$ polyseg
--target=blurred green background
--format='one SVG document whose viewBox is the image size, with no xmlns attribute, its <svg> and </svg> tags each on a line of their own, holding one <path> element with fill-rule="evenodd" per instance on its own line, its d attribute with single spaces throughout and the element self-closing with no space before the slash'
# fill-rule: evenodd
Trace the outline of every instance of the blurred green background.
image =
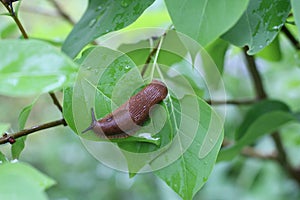
<svg viewBox="0 0 300 200">
<path fill-rule="evenodd" d="M 25 149 L 21 156 L 20 160 L 29 163 L 57 181 L 56 185 L 47 191 L 50 199 L 147 199 L 180 199 L 168 186 L 152 174 L 141 174 L 129 179 L 128 174 L 116 171 L 102 164 L 91 156 L 86 150 L 77 136 L 67 127 L 57 127 L 30 135 L 27 139 Z M 287 199 L 300 199 L 299 187 L 291 180 L 290 180 L 275 162 L 252 158 L 246 158 L 241 156 L 230 162 L 223 162 L 216 165 L 207 183 L 200 192 L 196 195 L 195 199 L 222 200 L 240 199 L 247 200 L 253 199 L 257 200 L 270 199 L 276 200 Z M 299 67 L 300 59 L 297 53 L 281 35 L 280 37 L 283 56 L 281 62 L 268 62 L 259 58 L 258 66 L 263 73 L 265 85 L 268 93 L 272 98 L 279 99 L 287 103 L 295 111 L 300 109 L 300 90 Z M 50 1 L 23 0 L 20 13 L 20 18 L 31 38 L 40 38 L 57 43 L 61 43 L 73 27 L 58 15 Z M 224 79 L 228 94 L 228 98 L 233 99 L 253 98 L 254 94 L 251 82 L 240 50 L 232 47 L 227 51 L 224 72 Z M 22 109 L 33 101 L 37 97 L 19 98 L 11 98 L 0 95 L 0 121 L 12 124 L 9 132 L 17 131 L 17 117 Z M 36 103 L 27 123 L 27 127 L 59 119 L 61 116 L 48 95 L 41 95 Z M 166 10 L 162 1 L 158 1 L 131 27 L 150 26 L 160 26 L 165 27 L 169 20 Z M 294 165 L 300 164 L 299 152 L 300 138 L 300 124 L 290 124 L 281 130 L 291 160 Z M 228 106 L 225 127 L 225 133 L 228 138 L 232 138 L 236 127 L 239 125 L 248 106 Z M 70 2 L 57 1 L 66 12 L 70 14 L 71 18 L 76 21 L 80 18 L 87 4 L 87 0 L 74 0 Z M 17 28 L 11 19 L 5 16 L 0 16 L 0 38 L 15 38 L 19 36 Z M 273 151 L 273 144 L 269 137 L 265 137 L 256 144 L 255 148 L 264 153 L 269 153 Z M 10 144 L 0 145 L 0 151 L 10 156 Z M 59 99 L 62 100 L 62 94 L 58 92 Z M 1 6 L 0 11 L 5 12 Z"/>
</svg>

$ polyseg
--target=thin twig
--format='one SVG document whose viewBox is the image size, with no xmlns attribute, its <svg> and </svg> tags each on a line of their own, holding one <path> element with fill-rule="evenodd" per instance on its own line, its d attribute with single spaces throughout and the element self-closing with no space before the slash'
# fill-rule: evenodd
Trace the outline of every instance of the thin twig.
<svg viewBox="0 0 300 200">
<path fill-rule="evenodd" d="M 59 15 L 67 21 L 72 25 L 76 24 L 75 23 L 75 21 L 62 9 L 59 3 L 54 0 L 49 0 L 53 5 L 56 9 Z"/>
<path fill-rule="evenodd" d="M 53 102 L 60 111 L 60 112 L 64 112 L 63 111 L 62 107 L 55 94 L 56 93 L 50 92 L 49 93 L 49 94 Z"/>
<path fill-rule="evenodd" d="M 244 147 L 242 150 L 241 154 L 244 156 L 254 158 L 256 158 L 264 160 L 277 160 L 278 158 L 279 157 L 275 154 L 263 154 L 259 152 L 253 148 L 249 147 Z"/>
<path fill-rule="evenodd" d="M 25 39 L 28 39 L 28 35 L 25 30 L 23 26 L 18 17 L 10 6 L 2 1 L 1 1 L 2 3 L 8 11 L 18 27 L 20 31 Z"/>
<path fill-rule="evenodd" d="M 230 104 L 231 105 L 250 105 L 258 102 L 260 100 L 256 99 L 249 99 L 245 100 L 228 100 L 224 101 L 212 100 L 206 100 L 207 103 L 213 106 L 222 105 Z"/>
<path fill-rule="evenodd" d="M 4 136 L 0 138 L 0 144 L 10 143 L 9 142 L 9 138 L 17 139 L 17 138 L 25 136 L 38 131 L 46 129 L 57 126 L 62 125 L 66 126 L 67 125 L 64 119 L 61 119 L 59 120 L 47 123 L 41 125 L 35 126 L 31 128 L 22 130 L 18 132 L 10 134 L 4 134 Z"/>
<path fill-rule="evenodd" d="M 284 148 L 280 134 L 278 131 L 276 131 L 270 134 L 275 144 L 278 153 L 277 160 L 280 165 L 286 170 L 295 181 L 300 185 L 300 175 L 298 169 L 294 169 L 289 162 L 287 156 L 287 154 Z M 254 83 L 256 92 L 258 99 L 266 99 L 267 95 L 264 89 L 263 82 L 262 84 L 262 79 L 257 69 L 257 68 L 254 57 L 247 54 L 247 48 L 244 48 L 244 54 L 247 62 L 247 66 Z"/>
</svg>

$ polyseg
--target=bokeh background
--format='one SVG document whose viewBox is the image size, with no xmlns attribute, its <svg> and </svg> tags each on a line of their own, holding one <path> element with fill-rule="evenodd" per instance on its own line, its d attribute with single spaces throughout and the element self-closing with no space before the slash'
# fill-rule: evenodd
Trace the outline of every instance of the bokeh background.
<svg viewBox="0 0 300 200">
<path fill-rule="evenodd" d="M 58 200 L 69 199 L 148 199 L 180 199 L 167 185 L 152 174 L 138 174 L 133 178 L 129 178 L 128 174 L 116 171 L 107 167 L 92 157 L 86 150 L 82 144 L 79 137 L 67 127 L 57 127 L 38 132 L 28 136 L 25 149 L 20 158 L 21 161 L 27 162 L 57 181 L 56 185 L 47 191 L 49 198 Z M 276 200 L 287 199 L 300 199 L 299 187 L 291 180 L 290 180 L 275 162 L 256 158 L 247 158 L 241 156 L 229 162 L 217 163 L 207 183 L 200 192 L 196 195 L 195 199 L 221 200 L 242 199 L 247 200 L 253 199 L 257 200 L 270 199 Z M 294 110 L 300 110 L 300 76 L 299 69 L 300 57 L 285 39 L 281 34 L 282 59 L 279 63 L 259 59 L 258 65 L 263 75 L 267 91 L 272 98 L 281 100 L 288 104 Z M 20 10 L 20 18 L 31 38 L 38 38 L 47 40 L 59 46 L 72 28 L 71 24 L 60 17 L 50 0 L 23 0 Z M 223 77 L 229 99 L 245 99 L 254 97 L 252 84 L 245 66 L 242 53 L 238 48 L 232 47 L 227 51 Z M 17 130 L 17 117 L 22 109 L 38 97 L 16 98 L 0 96 L 0 121 L 11 123 L 10 133 Z M 27 123 L 27 127 L 59 119 L 61 115 L 48 95 L 41 95 L 36 103 Z M 170 21 L 163 1 L 157 0 L 131 28 L 155 26 L 165 27 Z M 282 128 L 283 136 L 291 160 L 294 165 L 300 164 L 299 152 L 300 138 L 300 125 L 292 123 Z M 227 138 L 232 138 L 236 127 L 241 123 L 242 118 L 248 106 L 229 106 L 226 118 L 225 131 Z M 57 1 L 61 7 L 75 21 L 79 20 L 87 5 L 87 0 L 74 0 L 72 1 Z M 20 36 L 17 28 L 11 19 L 5 16 L 0 16 L 0 38 L 15 38 Z M 267 136 L 258 142 L 254 147 L 265 153 L 270 153 L 274 150 L 272 141 Z M 10 144 L 0 145 L 0 151 L 10 156 Z M 60 100 L 62 101 L 62 92 L 57 92 Z M 0 6 L 0 13 L 6 12 Z"/>
</svg>

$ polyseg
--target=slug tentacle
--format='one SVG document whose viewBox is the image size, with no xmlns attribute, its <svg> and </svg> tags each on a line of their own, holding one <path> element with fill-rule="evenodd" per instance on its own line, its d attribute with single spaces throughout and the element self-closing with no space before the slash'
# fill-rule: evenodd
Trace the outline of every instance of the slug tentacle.
<svg viewBox="0 0 300 200">
<path fill-rule="evenodd" d="M 90 126 L 81 133 L 84 133 L 92 129 L 97 136 L 110 139 L 117 138 L 123 138 L 128 137 L 136 132 L 145 121 L 149 118 L 149 114 L 151 107 L 160 102 L 167 96 L 168 90 L 164 83 L 154 79 L 151 83 L 138 93 L 130 98 L 130 99 L 114 111 L 103 118 L 97 121 L 95 115 L 94 111 L 95 110 L 91 109 L 92 118 L 92 122 Z"/>
<path fill-rule="evenodd" d="M 95 115 L 94 110 L 95 109 L 91 108 L 91 113 L 92 121 L 90 126 L 81 132 L 84 133 L 88 131 L 93 129 L 97 122 L 96 116 Z"/>
</svg>

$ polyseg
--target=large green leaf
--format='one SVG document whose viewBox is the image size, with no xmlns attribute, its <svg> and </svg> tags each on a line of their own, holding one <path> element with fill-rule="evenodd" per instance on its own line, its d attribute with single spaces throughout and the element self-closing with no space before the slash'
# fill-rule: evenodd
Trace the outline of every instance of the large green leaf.
<svg viewBox="0 0 300 200">
<path fill-rule="evenodd" d="M 243 122 L 238 129 L 236 135 L 237 141 L 233 146 L 226 148 L 221 151 L 219 156 L 219 160 L 229 160 L 238 154 L 241 149 L 247 145 L 249 145 L 256 141 L 257 139 L 266 134 L 270 134 L 273 131 L 277 130 L 281 126 L 289 122 L 293 121 L 297 121 L 296 116 L 292 113 L 290 111 L 287 105 L 281 102 L 272 100 L 267 100 L 257 104 L 251 109 L 247 113 Z"/>
<path fill-rule="evenodd" d="M 262 50 L 263 48 L 271 43 L 277 35 L 285 22 L 291 9 L 290 2 L 286 0 L 276 0 L 272 1 L 266 0 L 250 0 L 250 2 L 247 9 L 243 15 L 239 20 L 222 38 L 226 40 L 235 45 L 242 47 L 247 45 L 249 48 L 248 54 L 254 54 Z"/>
<path fill-rule="evenodd" d="M 174 25 L 177 30 L 191 37 L 197 41 L 202 45 L 205 46 L 210 43 L 216 39 L 225 32 L 236 23 L 245 10 L 248 4 L 248 0 L 229 0 L 225 1 L 217 0 L 192 0 L 188 1 L 176 0 L 165 0 L 166 5 Z"/>
<path fill-rule="evenodd" d="M 1 57 L 0 68 L 0 94 L 11 96 L 25 96 L 38 94 L 47 92 L 61 88 L 67 85 L 71 80 L 72 82 L 77 71 L 77 65 L 72 62 L 69 58 L 50 45 L 44 42 L 32 40 L 0 40 L 0 53 Z"/>
<path fill-rule="evenodd" d="M 199 99 L 199 107 L 201 119 L 199 125 L 196 135 L 192 143 L 189 147 L 175 162 L 170 165 L 155 172 L 155 174 L 165 181 L 172 189 L 184 199 L 192 199 L 194 195 L 198 192 L 208 179 L 214 165 L 223 140 L 223 135 L 219 134 L 217 138 L 212 139 L 212 135 L 218 133 L 222 128 L 222 123 L 214 111 L 205 103 Z M 210 152 L 203 157 L 201 152 L 206 150 L 200 146 L 204 147 L 203 143 L 211 143 L 211 141 L 215 139 L 217 139 L 217 143 L 213 148 L 208 151 Z M 152 163 L 158 162 L 162 162 L 159 158 Z M 172 144 L 180 146 L 180 144 L 185 142 L 181 141 L 177 144 Z"/>
<path fill-rule="evenodd" d="M 298 33 L 300 33 L 300 1 L 296 0 L 291 0 L 291 2 L 293 13 L 295 20 L 298 30 Z M 299 37 L 299 34 L 298 35 Z"/>
<path fill-rule="evenodd" d="M 12 146 L 11 150 L 13 159 L 18 159 L 21 153 L 25 147 L 25 143 L 27 136 L 23 136 L 23 137 L 16 139 L 16 141 Z M 24 129 L 26 122 L 31 111 L 35 102 L 35 101 L 29 105 L 22 109 L 22 110 L 19 115 L 18 119 L 19 129 L 20 130 Z"/>
<path fill-rule="evenodd" d="M 0 165 L 0 199 L 8 199 L 15 200 L 19 199 L 26 200 L 39 200 L 48 199 L 44 191 L 44 190 L 50 187 L 55 184 L 55 181 L 38 171 L 29 165 L 24 163 L 9 163 L 7 162 Z"/>
<path fill-rule="evenodd" d="M 155 0 L 141 0 L 143 1 L 135 0 L 89 0 L 88 7 L 84 14 L 78 23 L 74 27 L 72 31 L 67 38 L 63 45 L 62 50 L 66 53 L 73 58 L 82 50 L 84 46 L 91 42 L 100 36 L 112 31 L 119 30 L 135 21 L 143 12 L 146 8 L 150 6 Z"/>
</svg>

